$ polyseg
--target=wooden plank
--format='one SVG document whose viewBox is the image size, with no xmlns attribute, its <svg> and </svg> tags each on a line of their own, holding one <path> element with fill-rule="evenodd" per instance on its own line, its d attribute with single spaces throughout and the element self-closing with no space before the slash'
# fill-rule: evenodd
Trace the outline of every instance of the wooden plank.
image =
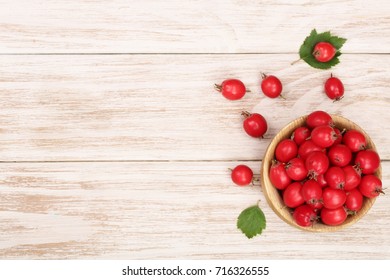
<svg viewBox="0 0 390 280">
<path fill-rule="evenodd" d="M 373 3 L 363 0 L 325 1 L 250 1 L 244 0 L 222 1 L 181 1 L 177 0 L 163 1 L 118 0 L 106 1 L 81 1 L 77 0 L 59 1 L 29 0 L 11 1 L 0 1 L 0 53 L 102 53 L 222 53 L 254 53 L 297 52 L 300 45 L 313 27 L 321 31 L 330 30 L 349 39 L 343 51 L 353 53 L 388 53 L 390 48 L 390 6 L 388 0 L 380 0 Z"/>
<path fill-rule="evenodd" d="M 259 186 L 243 188 L 234 186 L 230 180 L 228 168 L 241 162 L 231 162 L 107 163 L 2 163 L 0 175 L 1 188 L 0 205 L 0 255 L 2 259 L 64 259 L 68 258 L 143 259 L 249 259 L 257 258 L 278 259 L 294 258 L 305 259 L 386 259 L 390 257 L 390 238 L 388 233 L 390 229 L 389 195 L 380 196 L 366 216 L 354 225 L 339 232 L 319 233 L 303 232 L 286 224 L 274 214 L 264 198 Z M 267 227 L 262 236 L 249 240 L 236 229 L 236 218 L 243 209 L 260 200 L 267 219 Z M 253 170 L 259 170 L 261 162 L 246 162 Z M 384 172 L 383 185 L 387 186 L 390 182 L 390 172 Z M 383 162 L 383 169 L 389 171 L 390 162 Z"/>
<path fill-rule="evenodd" d="M 156 55 L 85 56 L 81 55 L 59 56 L 28 56 L 11 55 L 3 56 L 0 72 L 0 160 L 5 161 L 58 161 L 91 160 L 260 160 L 270 140 L 282 127 L 295 118 L 318 109 L 345 116 L 363 127 L 373 139 L 377 146 L 382 159 L 390 159 L 390 123 L 388 85 L 390 55 L 344 55 L 342 65 L 331 71 L 344 81 L 346 92 L 344 100 L 334 103 L 322 92 L 323 83 L 331 72 L 314 70 L 303 63 L 289 66 L 295 55 Z M 253 92 L 241 100 L 233 102 L 225 99 L 213 90 L 213 84 L 229 77 L 241 78 Z M 263 140 L 254 139 L 243 133 L 241 114 L 242 109 L 263 114 L 269 122 L 269 130 Z M 260 72 L 273 73 L 280 77 L 284 85 L 284 94 L 287 100 L 265 98 L 259 91 Z"/>
</svg>

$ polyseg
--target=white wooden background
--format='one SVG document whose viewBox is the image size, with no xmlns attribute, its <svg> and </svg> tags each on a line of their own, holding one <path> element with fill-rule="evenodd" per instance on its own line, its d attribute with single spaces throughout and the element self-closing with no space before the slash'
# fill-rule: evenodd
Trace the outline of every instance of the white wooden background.
<svg viewBox="0 0 390 280">
<path fill-rule="evenodd" d="M 338 232 L 316 234 L 303 232 L 286 224 L 275 215 L 265 201 L 259 186 L 244 188 L 235 187 L 230 180 L 228 168 L 244 162 L 258 173 L 265 148 L 278 130 L 294 118 L 318 109 L 343 115 L 362 126 L 372 137 L 381 155 L 385 188 L 390 184 L 390 67 L 390 2 L 383 0 L 370 2 L 349 0 L 297 1 L 167 1 L 7 0 L 0 2 L 0 258 L 7 259 L 247 259 L 265 258 L 374 259 L 390 259 L 390 195 L 381 196 L 367 215 L 355 225 Z M 339 65 L 331 71 L 315 70 L 303 63 L 291 65 L 304 38 L 315 26 L 319 32 L 329 30 L 348 39 Z M 261 200 L 268 222 L 262 236 L 249 240 L 236 229 L 236 219 L 241 210 Z M 263 114 L 269 122 L 269 131 L 263 140 L 252 139 L 242 132 L 240 113 L 243 109 Z M 253 92 L 240 101 L 230 102 L 213 91 L 213 84 L 229 77 L 241 78 Z M 259 93 L 260 72 L 277 74 L 284 84 L 286 100 L 267 99 Z M 333 104 L 322 92 L 322 83 L 332 72 L 344 81 L 346 93 L 342 101 Z"/>
</svg>

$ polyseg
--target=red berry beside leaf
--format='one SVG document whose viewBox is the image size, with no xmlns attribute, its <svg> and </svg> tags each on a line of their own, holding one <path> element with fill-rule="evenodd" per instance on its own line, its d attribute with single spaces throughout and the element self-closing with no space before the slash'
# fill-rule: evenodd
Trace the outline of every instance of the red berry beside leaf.
<svg viewBox="0 0 390 280">
<path fill-rule="evenodd" d="M 328 42 L 320 42 L 315 45 L 315 46 L 312 53 L 316 60 L 317 60 L 320 62 L 327 62 L 331 60 L 335 56 L 336 52 L 336 50 L 333 45 Z"/>
<path fill-rule="evenodd" d="M 346 39 L 336 36 L 332 35 L 329 31 L 321 33 L 317 33 L 316 29 L 313 29 L 310 34 L 310 35 L 306 37 L 303 43 L 300 48 L 299 52 L 300 58 L 310 65 L 315 68 L 322 69 L 328 69 L 338 64 L 340 59 L 338 58 L 341 54 L 340 50 L 343 45 L 346 41 Z"/>
</svg>

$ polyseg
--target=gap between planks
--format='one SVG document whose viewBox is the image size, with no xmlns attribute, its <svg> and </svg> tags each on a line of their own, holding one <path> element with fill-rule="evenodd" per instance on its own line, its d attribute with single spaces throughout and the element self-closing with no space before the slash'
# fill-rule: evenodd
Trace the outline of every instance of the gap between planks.
<svg viewBox="0 0 390 280">
<path fill-rule="evenodd" d="M 178 55 L 209 55 L 285 55 L 298 54 L 298 52 L 214 52 L 216 53 L 210 52 L 181 52 L 173 53 L 155 52 L 151 53 L 135 52 L 116 52 L 112 53 L 106 52 L 100 53 L 88 52 L 84 53 L 80 52 L 76 52 L 74 53 L 0 53 L 0 56 L 36 56 L 34 55 L 43 56 L 55 56 L 78 55 L 89 55 L 93 56 L 98 55 L 106 56 L 111 55 L 139 55 L 152 56 L 156 55 L 160 56 L 163 55 L 171 56 Z M 373 52 L 343 52 L 343 54 L 354 55 L 390 55 L 390 52 L 375 53 Z"/>
<path fill-rule="evenodd" d="M 197 162 L 201 163 L 203 162 L 208 163 L 231 162 L 262 162 L 262 160 L 248 159 L 222 159 L 220 160 L 68 160 L 70 161 L 65 160 L 61 160 L 55 161 L 56 160 L 40 161 L 4 161 L 0 161 L 0 164 L 11 164 L 16 163 L 14 164 L 25 163 L 38 163 L 36 164 L 45 163 L 148 163 L 146 162 L 155 163 L 181 163 L 179 162 L 186 163 L 190 163 Z M 381 160 L 381 163 L 386 163 L 390 162 L 390 159 Z"/>
<path fill-rule="evenodd" d="M 171 163 L 181 162 L 185 163 L 186 162 L 190 163 L 195 162 L 230 162 L 261 162 L 262 160 L 240 159 L 228 159 L 226 160 L 222 159 L 220 160 L 68 160 L 70 161 L 65 160 L 61 160 L 57 161 L 53 160 L 43 161 L 27 161 L 29 160 L 21 161 L 0 161 L 0 164 L 9 164 L 16 163 L 14 164 L 23 163 L 139 163 L 145 163 L 149 162 L 154 163 L 168 163 L 173 162 Z"/>
</svg>

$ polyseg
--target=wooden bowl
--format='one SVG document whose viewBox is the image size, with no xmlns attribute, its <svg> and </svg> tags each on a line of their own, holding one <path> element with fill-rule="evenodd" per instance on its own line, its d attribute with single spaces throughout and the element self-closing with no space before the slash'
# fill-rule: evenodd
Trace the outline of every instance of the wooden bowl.
<svg viewBox="0 0 390 280">
<path fill-rule="evenodd" d="M 367 213 L 375 201 L 375 198 L 370 199 L 364 198 L 362 209 L 354 215 L 349 215 L 344 223 L 338 226 L 330 226 L 320 223 L 316 223 L 310 227 L 303 227 L 296 224 L 292 216 L 291 209 L 286 206 L 285 205 L 279 192 L 272 184 L 269 178 L 269 171 L 273 158 L 274 160 L 275 149 L 278 143 L 282 140 L 290 137 L 297 127 L 305 125 L 305 123 L 307 116 L 303 116 L 293 121 L 283 128 L 273 139 L 266 150 L 261 169 L 261 183 L 263 192 L 269 204 L 275 213 L 284 221 L 293 226 L 306 231 L 317 232 L 327 232 L 340 230 L 355 223 Z M 351 121 L 343 117 L 336 115 L 332 115 L 333 123 L 341 130 L 345 128 L 346 130 L 354 129 L 359 131 L 365 135 L 367 143 L 367 148 L 375 150 L 377 149 L 371 139 L 363 129 Z M 381 180 L 381 165 L 375 174 Z"/>
</svg>

